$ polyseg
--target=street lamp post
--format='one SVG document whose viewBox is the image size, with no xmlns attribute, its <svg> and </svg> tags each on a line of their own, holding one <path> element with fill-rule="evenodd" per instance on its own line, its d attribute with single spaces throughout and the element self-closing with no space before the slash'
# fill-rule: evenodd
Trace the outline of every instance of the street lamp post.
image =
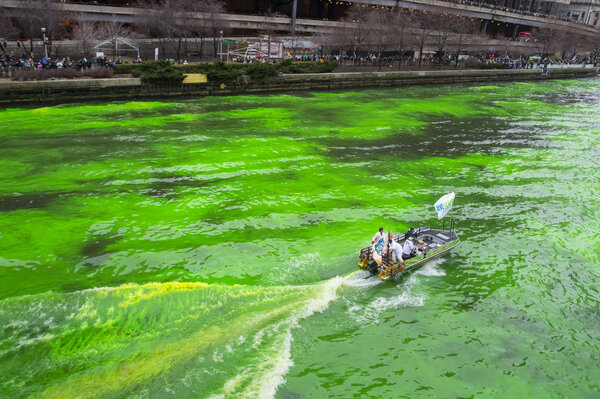
<svg viewBox="0 0 600 399">
<path fill-rule="evenodd" d="M 296 24 L 297 4 L 297 0 L 293 0 L 292 9 L 292 15 L 291 28 L 293 52 L 293 59 L 295 59 L 296 53 Z"/>
<path fill-rule="evenodd" d="M 47 40 L 45 32 L 46 32 L 46 28 L 44 27 L 41 28 L 41 29 L 43 36 L 43 38 L 44 52 L 46 60 L 48 58 L 47 47 Z"/>
<path fill-rule="evenodd" d="M 219 51 L 220 59 L 222 62 L 223 58 L 223 53 L 222 55 L 223 49 L 223 32 L 221 29 L 219 32 L 220 36 L 219 47 Z"/>
</svg>

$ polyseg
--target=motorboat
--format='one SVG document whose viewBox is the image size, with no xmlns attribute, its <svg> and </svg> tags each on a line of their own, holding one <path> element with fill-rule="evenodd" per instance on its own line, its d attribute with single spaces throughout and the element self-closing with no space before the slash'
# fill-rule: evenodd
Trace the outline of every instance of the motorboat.
<svg viewBox="0 0 600 399">
<path fill-rule="evenodd" d="M 442 230 L 432 229 L 428 227 L 421 227 L 414 229 L 418 236 L 410 258 L 405 260 L 395 258 L 389 250 L 389 244 L 382 237 L 383 243 L 383 249 L 380 262 L 377 262 L 377 252 L 374 245 L 361 249 L 360 256 L 359 266 L 377 275 L 382 279 L 387 279 L 395 275 L 417 269 L 427 262 L 444 254 L 459 244 L 460 240 L 454 230 Z M 406 239 L 404 234 L 393 236 L 392 239 L 402 245 Z"/>
<path fill-rule="evenodd" d="M 389 232 L 370 246 L 363 248 L 360 252 L 358 265 L 385 280 L 393 276 L 415 270 L 427 262 L 444 254 L 459 244 L 460 240 L 455 231 L 454 219 L 451 217 L 448 229 L 445 229 L 445 222 L 442 229 L 433 229 L 428 226 L 416 228 L 412 234 L 416 237 L 412 251 L 408 259 L 397 259 L 395 255 L 391 250 L 391 244 L 394 240 L 402 246 L 408 238 L 407 233 L 395 235 Z M 454 199 L 454 192 L 444 196 L 434 205 L 439 219 L 443 218 L 452 207 Z"/>
</svg>

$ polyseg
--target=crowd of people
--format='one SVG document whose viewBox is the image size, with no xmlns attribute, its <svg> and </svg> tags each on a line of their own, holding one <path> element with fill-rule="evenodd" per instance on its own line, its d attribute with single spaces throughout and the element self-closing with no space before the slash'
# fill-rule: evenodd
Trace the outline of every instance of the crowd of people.
<svg viewBox="0 0 600 399">
<path fill-rule="evenodd" d="M 474 6 L 479 7 L 508 12 L 529 16 L 544 18 L 550 18 L 552 19 L 583 24 L 582 22 L 575 19 L 537 12 L 533 11 L 516 9 L 498 5 L 480 2 L 469 0 L 443 0 L 456 4 Z"/>
<path fill-rule="evenodd" d="M 23 52 L 19 58 L 12 50 L 9 54 L 0 54 L 0 65 L 7 66 L 42 69 L 71 68 L 82 69 L 96 67 L 112 66 L 130 62 L 119 57 L 114 60 L 108 57 L 103 56 L 90 58 L 84 57 L 73 59 L 70 57 L 63 57 L 53 58 L 44 56 L 40 57 L 35 57 L 33 53 Z M 141 62 L 139 55 L 132 63 Z"/>
<path fill-rule="evenodd" d="M 42 71 L 42 70 L 65 69 L 70 68 L 78 70 L 84 70 L 92 68 L 105 67 L 111 67 L 115 65 L 130 62 L 120 57 L 113 59 L 109 57 L 93 57 L 89 58 L 85 57 L 78 58 L 64 57 L 57 57 L 53 58 L 44 56 L 38 58 L 32 53 L 24 51 L 20 56 L 16 55 L 13 50 L 10 53 L 0 54 L 0 76 L 7 76 L 10 70 L 37 70 Z M 138 63 L 142 61 L 139 56 L 131 62 Z"/>
<path fill-rule="evenodd" d="M 522 57 L 512 58 L 507 56 L 503 57 L 488 57 L 480 56 L 478 58 L 479 62 L 486 64 L 502 64 L 508 69 L 525 69 L 542 68 L 550 65 L 557 67 L 586 66 L 584 65 L 594 64 L 592 59 L 585 57 L 574 57 L 570 59 L 552 58 L 535 56 L 529 57 Z"/>
<path fill-rule="evenodd" d="M 114 59 L 109 57 L 75 58 L 68 57 L 48 58 L 44 57 L 38 58 L 31 53 L 24 52 L 18 57 L 12 50 L 9 54 L 0 54 L 0 77 L 9 77 L 19 70 L 43 70 L 69 69 L 82 71 L 102 67 L 109 67 L 130 62 L 118 57 Z M 305 55 L 294 57 L 294 61 L 336 61 L 342 65 L 379 68 L 384 67 L 394 67 L 400 65 L 411 68 L 417 65 L 419 59 L 413 55 L 400 54 L 390 55 L 378 55 L 374 53 L 362 54 L 354 56 L 348 54 L 344 55 L 328 55 L 320 53 L 316 53 L 311 56 Z M 507 56 L 499 57 L 480 55 L 468 57 L 479 63 L 500 65 L 505 69 L 528 69 L 541 68 L 545 65 L 566 66 L 594 63 L 591 59 L 578 57 L 570 59 L 553 59 L 537 57 L 511 57 Z M 447 54 L 442 57 L 435 54 L 427 54 L 422 57 L 421 62 L 422 67 L 438 67 L 442 66 L 454 67 L 456 60 L 456 55 Z M 187 59 L 180 60 L 168 59 L 172 64 L 188 64 Z M 246 62 L 264 62 L 267 60 L 247 59 L 241 59 L 231 61 Z M 137 64 L 142 61 L 139 56 L 131 61 Z"/>
</svg>

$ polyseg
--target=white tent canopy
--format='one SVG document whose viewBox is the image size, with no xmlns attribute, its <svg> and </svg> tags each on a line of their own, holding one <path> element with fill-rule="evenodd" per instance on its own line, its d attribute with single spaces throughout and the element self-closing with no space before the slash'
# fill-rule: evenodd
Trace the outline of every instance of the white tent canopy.
<svg viewBox="0 0 600 399">
<path fill-rule="evenodd" d="M 115 36 L 111 38 L 101 42 L 95 46 L 95 50 L 101 50 L 105 49 L 110 48 L 114 50 L 114 56 L 118 56 L 120 51 L 135 51 L 137 56 L 139 56 L 139 47 L 134 44 L 126 39 L 120 36 Z"/>
</svg>

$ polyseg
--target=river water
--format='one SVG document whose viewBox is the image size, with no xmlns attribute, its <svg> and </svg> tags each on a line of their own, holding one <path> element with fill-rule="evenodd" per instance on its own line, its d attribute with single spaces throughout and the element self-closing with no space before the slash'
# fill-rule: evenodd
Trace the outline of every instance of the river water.
<svg viewBox="0 0 600 399">
<path fill-rule="evenodd" d="M 175 101 L 91 103 L 0 111 L 0 397 L 80 398 L 352 398 L 446 398 L 467 397 L 590 398 L 599 396 L 598 367 L 600 363 L 600 238 L 600 168 L 600 79 L 472 86 L 420 87 L 355 92 L 209 98 Z M 358 250 L 368 244 L 380 225 L 398 234 L 411 226 L 440 226 L 432 206 L 439 196 L 455 191 L 454 215 L 461 246 L 413 273 L 384 283 L 357 270 Z"/>
</svg>

